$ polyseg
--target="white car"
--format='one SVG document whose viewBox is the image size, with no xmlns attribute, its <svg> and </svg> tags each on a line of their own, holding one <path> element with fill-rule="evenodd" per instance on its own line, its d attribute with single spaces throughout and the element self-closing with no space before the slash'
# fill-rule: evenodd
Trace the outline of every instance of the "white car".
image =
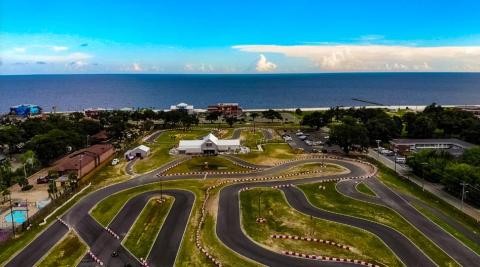
<svg viewBox="0 0 480 267">
<path fill-rule="evenodd" d="M 314 143 L 310 140 L 305 140 L 305 143 L 310 146 L 314 145 L 312 144 Z"/>
<path fill-rule="evenodd" d="M 286 142 L 291 141 L 292 141 L 292 138 L 289 136 L 285 136 L 284 139 Z"/>
<path fill-rule="evenodd" d="M 321 141 L 313 141 L 313 145 L 316 146 L 321 145 L 324 143 Z"/>
<path fill-rule="evenodd" d="M 120 162 L 118 158 L 114 158 L 116 159 L 113 159 L 111 163 L 113 167 L 114 166 L 116 165 L 119 164 L 119 162 Z"/>
<path fill-rule="evenodd" d="M 302 135 L 298 137 L 300 140 L 304 140 L 308 138 L 306 137 L 308 136 Z"/>
<path fill-rule="evenodd" d="M 298 132 L 297 131 L 296 136 L 300 136 L 304 135 L 303 132 Z"/>
</svg>

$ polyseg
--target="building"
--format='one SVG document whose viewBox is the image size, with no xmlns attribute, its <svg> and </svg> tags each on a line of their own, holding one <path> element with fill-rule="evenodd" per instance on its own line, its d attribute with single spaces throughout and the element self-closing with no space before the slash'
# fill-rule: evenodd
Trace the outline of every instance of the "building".
<svg viewBox="0 0 480 267">
<path fill-rule="evenodd" d="M 401 154 L 406 154 L 410 152 L 414 152 L 423 149 L 440 149 L 445 150 L 449 152 L 453 155 L 459 155 L 463 154 L 463 150 L 476 146 L 472 144 L 455 138 L 449 139 L 394 139 L 390 142 L 392 149 L 396 149 Z"/>
<path fill-rule="evenodd" d="M 135 148 L 127 151 L 124 155 L 127 160 L 130 160 L 136 157 L 141 158 L 143 158 L 149 155 L 150 151 L 150 148 L 144 145 L 140 145 Z"/>
<path fill-rule="evenodd" d="M 42 110 L 42 108 L 37 105 L 27 104 L 21 104 L 23 105 L 19 105 L 10 107 L 10 115 L 13 115 L 25 117 L 32 115 L 36 115 L 41 114 Z"/>
<path fill-rule="evenodd" d="M 180 154 L 199 154 L 214 155 L 220 153 L 230 153 L 237 152 L 241 149 L 240 143 L 240 139 L 219 139 L 211 133 L 199 140 L 181 140 L 177 149 Z"/>
<path fill-rule="evenodd" d="M 59 160 L 54 164 L 54 168 L 61 176 L 68 174 L 72 172 L 76 173 L 78 178 L 80 178 L 84 176 L 93 170 L 101 164 L 110 158 L 115 152 L 114 147 L 110 144 L 97 144 L 87 148 L 76 151 L 66 156 Z"/>
<path fill-rule="evenodd" d="M 209 105 L 207 109 L 208 112 L 218 112 L 222 114 L 224 116 L 230 116 L 237 117 L 242 115 L 242 108 L 240 107 L 238 103 L 219 103 L 215 105 Z"/>
<path fill-rule="evenodd" d="M 193 105 L 189 105 L 185 103 L 179 103 L 179 104 L 171 106 L 169 111 L 173 111 L 176 110 L 181 111 L 185 111 L 189 114 L 193 114 L 194 112 L 194 107 Z"/>
<path fill-rule="evenodd" d="M 99 118 L 101 113 L 107 111 L 107 109 L 99 108 L 90 108 L 92 109 L 88 109 L 84 110 L 85 116 L 89 117 L 90 118 L 97 119 Z"/>
</svg>

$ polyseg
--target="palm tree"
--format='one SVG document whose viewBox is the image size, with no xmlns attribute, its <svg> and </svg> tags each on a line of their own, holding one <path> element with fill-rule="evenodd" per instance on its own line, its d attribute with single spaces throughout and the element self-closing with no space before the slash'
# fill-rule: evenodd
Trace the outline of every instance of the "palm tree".
<svg viewBox="0 0 480 267">
<path fill-rule="evenodd" d="M 254 134 L 255 132 L 255 120 L 259 115 L 259 113 L 255 112 L 254 112 L 250 114 L 251 119 L 252 118 L 254 129 Z"/>
</svg>

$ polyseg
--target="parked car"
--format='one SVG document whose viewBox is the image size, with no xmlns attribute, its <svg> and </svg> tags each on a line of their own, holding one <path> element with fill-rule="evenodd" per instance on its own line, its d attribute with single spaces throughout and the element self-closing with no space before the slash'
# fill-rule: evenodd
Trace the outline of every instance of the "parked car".
<svg viewBox="0 0 480 267">
<path fill-rule="evenodd" d="M 395 159 L 397 163 L 403 164 L 406 163 L 406 158 L 404 157 L 398 157 Z"/>
<path fill-rule="evenodd" d="M 310 146 L 314 145 L 313 144 L 313 142 L 312 141 L 307 139 L 306 141 L 305 139 L 305 143 Z"/>
<path fill-rule="evenodd" d="M 302 135 L 298 137 L 300 140 L 304 140 L 308 138 L 306 137 L 308 136 Z"/>
<path fill-rule="evenodd" d="M 120 162 L 118 158 L 114 158 L 111 163 L 113 167 L 114 166 L 118 164 L 120 163 L 118 162 Z"/>
<path fill-rule="evenodd" d="M 314 146 L 323 145 L 323 142 L 321 141 L 313 141 L 313 144 Z"/>
<path fill-rule="evenodd" d="M 42 177 L 37 178 L 37 181 L 36 179 L 37 184 L 44 184 L 48 183 L 50 179 L 49 178 L 48 176 L 46 176 Z"/>
<path fill-rule="evenodd" d="M 296 136 L 300 136 L 304 135 L 303 132 L 298 132 L 297 131 Z"/>
<path fill-rule="evenodd" d="M 285 136 L 284 139 L 286 142 L 294 140 L 289 136 Z"/>
</svg>

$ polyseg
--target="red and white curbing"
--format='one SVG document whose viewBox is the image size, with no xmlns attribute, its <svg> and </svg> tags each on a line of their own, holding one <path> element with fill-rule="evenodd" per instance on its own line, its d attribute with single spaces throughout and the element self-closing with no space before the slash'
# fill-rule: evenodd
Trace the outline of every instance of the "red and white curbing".
<svg viewBox="0 0 480 267">
<path fill-rule="evenodd" d="M 312 242 L 316 242 L 330 245 L 338 247 L 343 249 L 350 250 L 350 247 L 346 245 L 340 244 L 333 241 L 326 240 L 314 238 L 307 237 L 303 237 L 292 235 L 294 236 L 290 235 L 273 234 L 273 235 L 269 236 L 274 239 L 286 239 L 299 240 Z"/>
<path fill-rule="evenodd" d="M 94 254 L 90 251 L 88 251 L 89 256 L 98 264 L 101 266 L 104 266 L 104 263 Z"/>
<path fill-rule="evenodd" d="M 301 253 L 289 251 L 283 251 L 282 253 L 286 255 L 304 258 L 315 260 L 329 261 L 340 262 L 345 262 L 352 263 L 364 266 L 375 267 L 379 267 L 381 266 L 377 265 L 360 260 L 345 258 L 341 258 L 325 256 L 308 254 Z"/>
<path fill-rule="evenodd" d="M 57 217 L 57 220 L 61 222 L 59 223 L 61 223 L 69 229 L 71 229 L 71 228 L 64 220 L 59 217 Z"/>
<path fill-rule="evenodd" d="M 114 231 L 107 227 L 105 227 L 105 230 L 114 237 L 119 240 L 120 239 L 119 235 L 117 235 Z"/>
<path fill-rule="evenodd" d="M 140 262 L 142 266 L 149 267 L 149 265 L 146 260 L 147 259 L 140 258 Z"/>
</svg>

